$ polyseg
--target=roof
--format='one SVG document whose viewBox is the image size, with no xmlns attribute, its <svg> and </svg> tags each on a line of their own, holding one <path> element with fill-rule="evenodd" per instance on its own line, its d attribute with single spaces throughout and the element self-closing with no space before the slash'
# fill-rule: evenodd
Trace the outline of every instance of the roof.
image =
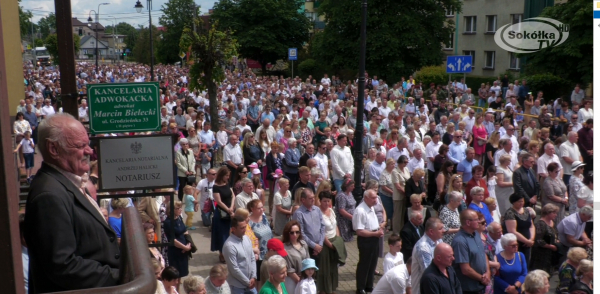
<svg viewBox="0 0 600 294">
<path fill-rule="evenodd" d="M 80 39 L 80 45 L 83 49 L 83 45 L 91 39 L 94 39 L 95 41 L 95 36 L 91 35 L 86 35 Z M 103 48 L 99 48 L 102 49 L 109 48 L 108 43 L 104 41 L 100 41 L 99 43 L 99 47 L 101 44 Z"/>
<path fill-rule="evenodd" d="M 75 17 L 73 17 L 72 20 L 72 25 L 73 27 L 77 27 L 81 26 L 88 27 L 87 18 L 85 22 L 83 22 L 79 20 Z M 101 24 L 98 25 L 98 30 L 100 31 L 105 30 L 105 27 Z M 96 28 L 95 24 L 94 26 L 93 26 L 89 28 L 93 30 Z"/>
</svg>

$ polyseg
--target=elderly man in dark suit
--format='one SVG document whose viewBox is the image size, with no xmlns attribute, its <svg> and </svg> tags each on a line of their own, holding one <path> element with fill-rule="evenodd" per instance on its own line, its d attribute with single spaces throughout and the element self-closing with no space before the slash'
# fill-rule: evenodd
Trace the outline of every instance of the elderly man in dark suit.
<svg viewBox="0 0 600 294">
<path fill-rule="evenodd" d="M 405 223 L 403 227 L 400 232 L 400 234 L 402 241 L 402 247 L 401 251 L 403 255 L 405 263 L 412 255 L 414 246 L 417 242 L 423 235 L 425 233 L 423 225 L 423 217 L 421 211 L 412 211 L 409 215 L 409 222 Z"/>
<path fill-rule="evenodd" d="M 512 177 L 514 192 L 524 197 L 525 202 L 525 206 L 534 207 L 538 200 L 538 196 L 540 189 L 540 185 L 533 172 L 532 167 L 535 162 L 535 159 L 533 155 L 529 153 L 525 153 L 522 157 L 522 166 L 515 170 Z"/>
<path fill-rule="evenodd" d="M 39 127 L 39 148 L 44 161 L 31 185 L 26 207 L 24 235 L 29 248 L 30 264 L 29 293 L 43 293 L 112 286 L 117 284 L 119 273 L 119 261 L 120 255 L 116 234 L 107 223 L 96 203 L 85 188 L 87 182 L 81 178 L 90 169 L 89 157 L 92 153 L 86 131 L 81 123 L 68 114 L 57 114 L 42 121 Z"/>
</svg>

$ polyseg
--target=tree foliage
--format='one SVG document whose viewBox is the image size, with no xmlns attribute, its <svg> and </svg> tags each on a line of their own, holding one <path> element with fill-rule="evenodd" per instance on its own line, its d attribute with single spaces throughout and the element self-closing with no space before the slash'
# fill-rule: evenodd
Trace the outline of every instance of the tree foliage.
<svg viewBox="0 0 600 294">
<path fill-rule="evenodd" d="M 51 12 L 48 16 L 44 17 L 41 18 L 38 22 L 38 24 L 41 36 L 42 39 L 46 39 L 51 33 L 55 33 L 56 29 L 56 16 L 55 14 Z"/>
<path fill-rule="evenodd" d="M 239 52 L 242 56 L 256 60 L 261 64 L 264 74 L 266 70 L 266 65 L 270 62 L 274 63 L 278 60 L 286 57 L 288 48 L 293 47 L 300 48 L 308 41 L 310 22 L 303 12 L 299 12 L 301 5 L 304 1 L 296 0 L 221 0 L 215 4 L 211 17 L 219 22 L 219 29 L 232 31 L 240 46 Z"/>
<path fill-rule="evenodd" d="M 149 29 L 147 28 L 141 28 L 139 31 L 138 36 L 132 51 L 134 60 L 137 62 L 145 64 L 150 64 L 151 60 L 151 51 Z M 153 42 L 155 60 L 156 62 L 157 51 L 156 49 L 159 42 L 159 36 L 157 28 L 154 26 L 152 26 Z"/>
<path fill-rule="evenodd" d="M 165 28 L 165 30 L 162 34 L 162 40 L 158 46 L 158 50 L 157 55 L 160 62 L 165 64 L 174 63 L 180 60 L 179 54 L 180 50 L 176 44 L 179 44 L 181 38 L 185 27 L 192 24 L 195 16 L 199 15 L 199 11 L 200 7 L 195 4 L 193 0 L 169 0 L 167 3 L 163 4 L 161 10 L 164 14 L 159 19 L 159 24 Z"/>
<path fill-rule="evenodd" d="M 539 91 L 543 91 L 546 102 L 553 100 L 566 94 L 570 94 L 573 87 L 570 81 L 567 80 L 562 77 L 555 75 L 551 73 L 542 73 L 538 74 L 522 77 L 521 78 L 526 80 L 529 87 L 534 94 Z M 565 95 L 568 97 L 565 101 L 570 101 L 570 95 Z"/>
<path fill-rule="evenodd" d="M 430 83 L 434 83 L 437 85 L 442 85 L 447 83 L 448 79 L 448 75 L 444 66 L 428 66 L 420 69 L 414 78 L 420 82 L 423 82 L 423 84 L 428 90 Z"/>
<path fill-rule="evenodd" d="M 569 25 L 569 38 L 562 44 L 555 47 L 549 47 L 532 54 L 524 54 L 519 56 L 527 56 L 526 71 L 528 75 L 534 74 L 550 73 L 573 83 L 579 82 L 585 86 L 592 82 L 593 74 L 593 18 L 591 17 L 593 13 L 593 9 L 589 1 L 579 0 L 571 0 L 554 6 L 545 8 L 542 12 L 540 16 L 554 19 Z"/>
<path fill-rule="evenodd" d="M 126 45 L 125 49 L 130 49 L 132 52 L 139 33 L 139 32 L 135 27 L 130 24 L 125 22 L 123 22 L 116 24 L 116 30 L 114 31 L 113 26 L 107 26 L 105 29 L 106 34 L 113 34 L 113 30 L 114 32 L 119 35 L 124 35 L 124 41 Z"/>
<path fill-rule="evenodd" d="M 367 25 L 366 68 L 370 75 L 374 74 L 388 79 L 397 78 L 401 75 L 408 75 L 424 66 L 441 64 L 443 59 L 442 44 L 448 43 L 451 35 L 454 31 L 454 22 L 445 16 L 447 8 L 454 7 L 454 10 L 460 12 L 461 0 L 412 0 L 400 1 L 378 0 L 368 0 Z M 319 9 L 319 13 L 325 16 L 326 27 L 322 33 L 315 35 L 311 52 L 318 62 L 331 65 L 334 69 L 349 68 L 358 68 L 360 46 L 361 0 L 348 0 L 344 1 L 324 0 Z"/>
<path fill-rule="evenodd" d="M 210 111 L 211 117 L 218 118 L 217 107 L 217 81 L 221 81 L 225 78 L 223 69 L 218 62 L 229 62 L 233 56 L 237 56 L 238 45 L 236 41 L 233 37 L 231 31 L 221 31 L 217 29 L 218 22 L 213 24 L 209 29 L 205 29 L 202 25 L 202 21 L 199 17 L 194 20 L 196 23 L 196 31 L 189 27 L 185 28 L 179 44 L 179 50 L 184 51 L 190 50 L 191 54 L 190 58 L 192 64 L 189 71 L 189 85 L 192 90 L 197 89 L 202 90 L 207 89 L 210 102 Z M 216 119 L 211 119 L 211 129 L 216 132 L 219 128 L 219 121 Z"/>
<path fill-rule="evenodd" d="M 51 56 L 54 64 L 59 64 L 59 51 L 58 44 L 57 35 L 58 34 L 54 33 L 48 36 L 45 40 L 45 46 L 48 52 Z M 78 34 L 73 34 L 74 49 L 75 55 L 79 51 L 81 46 L 80 42 L 80 38 Z"/>
<path fill-rule="evenodd" d="M 22 6 L 20 4 L 18 7 L 19 16 L 20 28 L 20 32 L 22 37 L 27 35 L 31 33 L 31 19 L 33 15 L 31 11 L 27 10 L 27 11 L 23 10 Z M 18 0 L 19 4 L 22 0 Z"/>
</svg>

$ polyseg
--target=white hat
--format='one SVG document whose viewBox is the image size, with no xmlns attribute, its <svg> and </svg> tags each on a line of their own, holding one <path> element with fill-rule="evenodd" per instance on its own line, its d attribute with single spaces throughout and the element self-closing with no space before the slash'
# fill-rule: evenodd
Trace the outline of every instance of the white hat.
<svg viewBox="0 0 600 294">
<path fill-rule="evenodd" d="M 571 167 L 572 171 L 574 171 L 578 169 L 578 168 L 586 165 L 586 164 L 579 161 L 574 161 L 572 164 L 572 169 Z"/>
<path fill-rule="evenodd" d="M 495 111 L 491 108 L 487 108 L 489 109 L 485 112 L 488 113 L 494 113 Z"/>
</svg>

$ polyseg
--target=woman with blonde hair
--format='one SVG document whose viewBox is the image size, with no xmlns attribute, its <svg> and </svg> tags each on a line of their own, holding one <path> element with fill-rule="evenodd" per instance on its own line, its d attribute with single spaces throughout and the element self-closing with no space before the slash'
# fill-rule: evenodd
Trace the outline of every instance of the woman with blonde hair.
<svg viewBox="0 0 600 294">
<path fill-rule="evenodd" d="M 499 161 L 500 165 L 496 167 L 496 185 L 495 190 L 496 198 L 498 202 L 498 209 L 501 216 L 512 206 L 509 200 L 510 194 L 511 196 L 514 192 L 513 184 L 512 180 L 513 176 L 513 172 L 509 166 L 511 162 L 512 158 L 510 154 L 505 154 L 499 157 Z"/>
<path fill-rule="evenodd" d="M 111 200 L 110 206 L 112 210 L 109 214 L 108 222 L 109 226 L 116 232 L 118 242 L 120 243 L 121 238 L 122 224 L 122 214 L 126 208 L 129 204 L 130 198 L 117 198 Z"/>
<path fill-rule="evenodd" d="M 327 180 L 324 180 L 320 182 L 318 187 L 317 187 L 315 195 L 321 195 L 319 194 L 323 191 L 330 191 L 335 199 L 337 192 L 334 188 L 333 190 L 333 186 L 331 182 Z M 315 206 L 319 206 L 320 205 L 320 201 L 317 196 L 315 199 Z"/>
<path fill-rule="evenodd" d="M 585 249 L 580 247 L 571 247 L 567 254 L 567 260 L 562 263 L 558 270 L 558 274 L 559 284 L 557 287 L 557 293 L 569 293 L 570 288 L 576 281 L 576 272 L 582 260 L 588 259 L 588 255 Z"/>
<path fill-rule="evenodd" d="M 203 294 L 206 292 L 205 285 L 205 279 L 200 276 L 193 275 L 189 275 L 183 282 L 183 287 L 184 289 L 186 294 Z"/>
<path fill-rule="evenodd" d="M 485 151 L 484 169 L 487 170 L 490 166 L 494 166 L 494 155 L 498 149 L 499 148 L 500 134 L 500 133 L 495 131 L 490 135 L 486 144 Z"/>
<path fill-rule="evenodd" d="M 569 289 L 569 293 L 576 294 L 593 294 L 593 277 L 594 271 L 593 273 L 594 266 L 592 261 L 588 260 L 582 260 L 579 265 L 577 269 L 576 274 L 580 279 L 574 283 Z"/>
</svg>

